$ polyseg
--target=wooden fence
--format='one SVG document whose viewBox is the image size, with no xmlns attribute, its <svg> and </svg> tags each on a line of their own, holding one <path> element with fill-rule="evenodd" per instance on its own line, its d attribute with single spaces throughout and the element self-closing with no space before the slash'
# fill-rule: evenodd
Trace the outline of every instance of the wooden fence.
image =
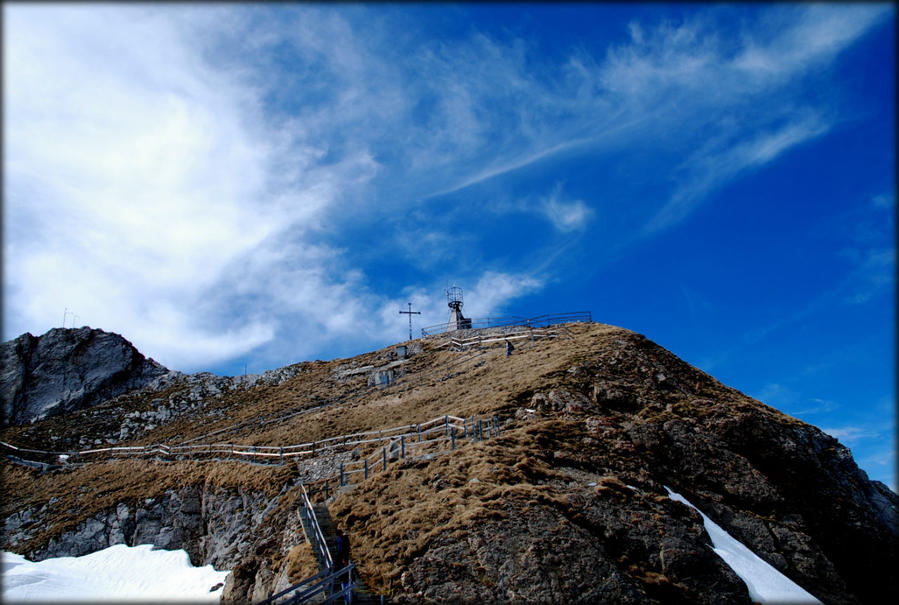
<svg viewBox="0 0 899 605">
<path fill-rule="evenodd" d="M 444 416 L 440 424 L 440 418 L 415 426 L 417 430 L 396 436 L 388 445 L 378 448 L 360 459 L 337 464 L 330 473 L 315 480 L 304 482 L 310 497 L 327 499 L 336 494 L 341 488 L 353 485 L 389 468 L 390 464 L 401 463 L 408 459 L 414 459 L 429 455 L 436 455 L 451 452 L 466 442 L 482 441 L 499 435 L 501 431 L 499 418 L 495 416 L 484 418 L 471 417 L 464 419 L 453 416 Z"/>
<path fill-rule="evenodd" d="M 65 462 L 78 462 L 93 458 L 130 457 L 156 456 L 171 459 L 227 458 L 242 461 L 281 463 L 294 459 L 325 454 L 331 455 L 361 446 L 365 449 L 374 448 L 383 443 L 386 457 L 387 446 L 399 447 L 401 457 L 405 457 L 405 448 L 430 443 L 441 440 L 450 440 L 454 446 L 457 434 L 468 435 L 477 430 L 483 435 L 483 422 L 489 422 L 491 434 L 498 422 L 493 418 L 488 420 L 474 418 L 464 419 L 449 415 L 444 415 L 422 423 L 348 434 L 305 443 L 280 446 L 260 446 L 229 443 L 214 443 L 172 446 L 161 444 L 138 446 L 116 446 L 75 451 L 59 452 L 22 448 L 0 441 L 0 446 L 20 457 L 24 454 L 35 454 L 45 457 L 54 457 Z M 432 437 L 434 433 L 443 433 L 438 438 Z"/>
</svg>

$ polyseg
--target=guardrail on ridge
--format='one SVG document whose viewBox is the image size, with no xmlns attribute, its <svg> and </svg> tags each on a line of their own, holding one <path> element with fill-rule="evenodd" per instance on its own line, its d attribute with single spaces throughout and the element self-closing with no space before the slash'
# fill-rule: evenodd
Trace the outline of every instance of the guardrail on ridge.
<svg viewBox="0 0 899 605">
<path fill-rule="evenodd" d="M 535 327 L 543 327 L 560 323 L 581 322 L 592 322 L 591 311 L 581 311 L 556 314 L 550 314 L 527 318 L 517 317 L 517 316 L 494 318 L 471 319 L 471 327 L 465 329 L 477 329 L 512 326 Z M 421 333 L 422 337 L 430 336 L 447 332 L 454 323 L 449 322 L 422 328 Z"/>
</svg>

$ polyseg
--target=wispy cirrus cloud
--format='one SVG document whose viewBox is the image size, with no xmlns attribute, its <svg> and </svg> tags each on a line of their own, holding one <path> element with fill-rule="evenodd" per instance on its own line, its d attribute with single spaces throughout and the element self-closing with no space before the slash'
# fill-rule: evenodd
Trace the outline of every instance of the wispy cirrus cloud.
<svg viewBox="0 0 899 605">
<path fill-rule="evenodd" d="M 794 146 L 811 140 L 827 132 L 831 126 L 816 116 L 812 115 L 804 118 L 795 119 L 775 129 L 752 134 L 751 138 L 733 141 L 715 137 L 711 143 L 692 155 L 680 165 L 679 171 L 685 175 L 678 180 L 682 181 L 669 199 L 644 226 L 644 232 L 649 234 L 675 225 L 691 214 L 706 198 L 715 189 L 739 176 L 743 172 L 766 164 Z M 729 133 L 735 138 L 747 133 Z"/>
<path fill-rule="evenodd" d="M 341 341 L 376 342 L 390 331 L 371 314 L 385 298 L 368 287 L 366 276 L 345 261 L 340 247 L 322 236 L 382 168 L 375 139 L 396 125 L 393 112 L 406 102 L 389 61 L 372 60 L 369 48 L 347 19 L 326 11 L 300 11 L 290 20 L 291 32 L 272 26 L 254 28 L 243 11 L 216 7 L 213 14 L 192 8 L 170 11 L 157 7 L 5 6 L 6 143 L 5 168 L 5 322 L 8 338 L 28 329 L 39 331 L 58 324 L 60 305 L 76 311 L 84 323 L 123 333 L 147 353 L 172 367 L 189 370 L 248 355 L 251 351 L 275 365 Z M 243 60 L 218 54 L 225 42 L 249 33 L 242 48 L 268 49 L 285 43 L 297 60 L 295 71 L 278 71 L 309 97 L 281 115 L 265 103 L 286 81 L 264 79 Z M 515 288 L 491 288 L 490 304 L 501 305 Z M 229 71 L 216 62 L 231 62 Z"/>
<path fill-rule="evenodd" d="M 851 6 L 836 10 L 814 5 L 775 8 L 765 13 L 756 24 L 744 26 L 736 35 L 720 34 L 713 19 L 699 17 L 676 26 L 666 23 L 650 29 L 632 23 L 630 43 L 610 49 L 605 61 L 594 69 L 610 104 L 621 107 L 627 117 L 617 117 L 654 130 L 654 144 L 673 151 L 690 150 L 669 176 L 675 184 L 669 198 L 649 216 L 642 229 L 644 236 L 675 226 L 701 205 L 713 191 L 751 169 L 763 166 L 794 147 L 827 133 L 838 119 L 825 108 L 798 104 L 791 92 L 805 74 L 832 60 L 835 55 L 890 13 L 889 7 Z"/>
<path fill-rule="evenodd" d="M 172 367 L 191 369 L 253 354 L 277 362 L 355 341 L 354 350 L 395 333 L 389 310 L 403 301 L 377 281 L 379 266 L 401 249 L 413 267 L 426 270 L 403 292 L 441 308 L 442 275 L 434 276 L 454 243 L 479 251 L 486 236 L 462 220 L 433 220 L 430 212 L 452 197 L 450 213 L 472 217 L 497 201 L 466 193 L 478 186 L 528 173 L 567 154 L 622 155 L 652 146 L 668 167 L 644 176 L 664 193 L 650 199 L 595 200 L 571 190 L 531 194 L 521 211 L 542 217 L 541 228 L 552 234 L 577 234 L 596 217 L 633 210 L 634 230 L 662 231 L 687 218 L 718 187 L 831 130 L 836 118 L 823 107 L 785 102 L 795 80 L 824 64 L 884 17 L 884 7 L 820 8 L 813 5 L 768 9 L 728 40 L 716 34 L 714 10 L 678 24 L 633 23 L 630 41 L 609 47 L 581 47 L 547 59 L 536 42 L 511 35 L 496 36 L 474 29 L 450 39 L 430 39 L 418 32 L 410 15 L 363 6 L 114 6 L 4 5 L 5 146 L 4 165 L 5 336 L 56 325 L 64 307 L 75 309 L 84 322 L 124 333 L 146 351 Z M 471 290 L 471 315 L 494 314 L 517 298 L 545 287 L 557 240 L 530 254 L 546 262 L 532 267 L 517 259 L 454 261 Z M 411 217 L 403 228 L 382 229 L 396 215 Z"/>
</svg>

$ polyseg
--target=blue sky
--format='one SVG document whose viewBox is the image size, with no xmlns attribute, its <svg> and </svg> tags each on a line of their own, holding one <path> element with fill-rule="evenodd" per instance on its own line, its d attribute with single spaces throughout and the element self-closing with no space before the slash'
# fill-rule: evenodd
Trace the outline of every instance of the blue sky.
<svg viewBox="0 0 899 605">
<path fill-rule="evenodd" d="M 414 327 L 447 321 L 444 288 L 455 283 L 465 289 L 465 313 L 477 317 L 591 310 L 595 320 L 636 330 L 735 388 L 838 436 L 870 475 L 895 487 L 895 8 L 889 4 L 578 4 L 558 6 L 535 4 L 263 4 L 4 4 L 4 74 L 3 339 L 62 325 L 87 325 L 123 334 L 148 356 L 181 371 L 257 372 L 303 360 L 351 356 L 407 338 L 406 301 L 422 312 Z"/>
</svg>

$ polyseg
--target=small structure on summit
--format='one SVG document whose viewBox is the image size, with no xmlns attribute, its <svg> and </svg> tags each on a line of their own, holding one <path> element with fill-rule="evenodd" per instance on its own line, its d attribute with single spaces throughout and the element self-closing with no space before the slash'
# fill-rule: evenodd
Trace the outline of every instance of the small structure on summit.
<svg viewBox="0 0 899 605">
<path fill-rule="evenodd" d="M 472 325 L 472 320 L 464 317 L 461 311 L 463 304 L 463 293 L 462 289 L 454 285 L 446 290 L 448 305 L 451 310 L 450 317 L 446 330 L 447 331 L 466 329 L 471 329 Z"/>
</svg>

